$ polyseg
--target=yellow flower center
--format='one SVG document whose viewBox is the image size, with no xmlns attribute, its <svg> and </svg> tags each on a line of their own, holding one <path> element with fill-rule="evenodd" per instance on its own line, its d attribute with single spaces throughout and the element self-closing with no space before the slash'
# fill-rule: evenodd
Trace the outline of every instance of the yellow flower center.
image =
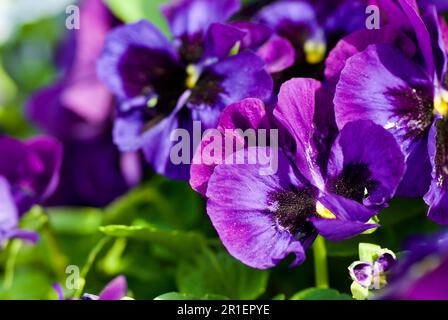
<svg viewBox="0 0 448 320">
<path fill-rule="evenodd" d="M 329 210 L 319 201 L 318 201 L 316 205 L 316 211 L 319 216 L 326 219 L 336 219 L 336 216 Z"/>
<path fill-rule="evenodd" d="M 307 40 L 304 45 L 305 58 L 306 58 L 307 63 L 312 64 L 317 64 L 323 61 L 325 57 L 327 48 L 325 43 L 320 41 L 312 40 Z"/>
<path fill-rule="evenodd" d="M 185 83 L 187 88 L 192 89 L 194 88 L 198 81 L 200 76 L 200 70 L 194 65 L 191 64 L 186 67 L 187 78 Z"/>
<path fill-rule="evenodd" d="M 448 91 L 443 89 L 442 89 L 440 93 L 435 95 L 434 102 L 434 113 L 437 113 L 444 117 L 448 116 Z"/>
</svg>

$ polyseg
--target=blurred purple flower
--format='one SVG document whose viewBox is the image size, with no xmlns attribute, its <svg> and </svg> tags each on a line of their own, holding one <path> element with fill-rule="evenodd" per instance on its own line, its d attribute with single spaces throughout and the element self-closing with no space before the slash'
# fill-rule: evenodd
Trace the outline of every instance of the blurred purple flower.
<svg viewBox="0 0 448 320">
<path fill-rule="evenodd" d="M 433 235 L 413 238 L 406 245 L 404 254 L 399 260 L 397 265 L 392 269 L 389 284 L 378 298 L 385 299 L 410 300 L 444 300 L 448 299 L 448 233 L 446 231 Z"/>
<path fill-rule="evenodd" d="M 124 299 L 126 295 L 128 290 L 126 278 L 123 276 L 118 276 L 110 281 L 104 288 L 99 295 L 99 296 L 87 293 L 82 295 L 81 300 L 119 300 Z M 58 300 L 66 300 L 66 298 L 62 286 L 58 283 L 54 283 L 53 288 L 58 296 Z"/>
<path fill-rule="evenodd" d="M 37 241 L 38 236 L 35 232 L 24 230 L 18 228 L 20 217 L 30 209 L 34 204 L 42 204 L 53 192 L 58 184 L 60 167 L 62 158 L 62 146 L 55 140 L 51 138 L 43 137 L 34 138 L 24 142 L 4 136 L 0 138 L 0 152 L 8 156 L 0 158 L 0 244 L 10 238 L 21 238 L 33 242 Z"/>
<path fill-rule="evenodd" d="M 365 24 L 366 16 L 365 12 L 369 1 L 365 0 L 320 0 L 316 1 L 304 0 L 279 0 L 263 7 L 255 16 L 255 20 L 264 24 L 270 27 L 279 35 L 289 40 L 294 46 L 296 50 L 297 60 L 297 67 L 303 71 L 305 63 L 316 64 L 323 61 L 329 48 L 332 48 L 341 37 L 361 28 L 365 28 Z"/>
<path fill-rule="evenodd" d="M 226 108 L 221 116 L 218 130 L 238 128 L 268 128 L 277 124 L 283 141 L 293 141 L 282 145 L 280 149 L 270 146 L 246 146 L 244 164 L 224 163 L 214 165 L 192 164 L 190 184 L 208 198 L 207 211 L 224 245 L 233 256 L 250 266 L 262 269 L 272 267 L 290 253 L 297 255 L 293 265 L 301 263 L 305 257 L 305 252 L 318 233 L 331 240 L 343 240 L 357 235 L 378 225 L 368 223 L 369 219 L 392 198 L 405 170 L 404 157 L 393 136 L 381 127 L 369 121 L 358 121 L 346 125 L 337 137 L 329 137 L 333 144 L 330 155 L 326 151 L 332 143 L 322 143 L 321 127 L 327 127 L 328 98 L 320 83 L 311 79 L 294 79 L 285 83 L 280 90 L 278 105 L 273 112 L 274 118 L 270 118 L 270 113 L 258 99 L 247 99 Z M 262 164 L 278 153 L 278 171 L 270 175 L 261 175 Z M 202 156 L 199 147 L 195 159 Z M 203 147 L 210 142 L 202 140 Z M 236 137 L 243 143 L 243 137 Z"/>
<path fill-rule="evenodd" d="M 27 107 L 28 116 L 43 130 L 61 140 L 64 145 L 64 156 L 60 184 L 55 194 L 47 203 L 54 205 L 104 206 L 126 191 L 131 186 L 138 182 L 140 160 L 138 155 L 121 155 L 112 142 L 111 126 L 114 101 L 113 96 L 97 78 L 96 71 L 96 62 L 101 53 L 107 32 L 118 23 L 100 0 L 81 1 L 81 29 L 69 31 L 65 42 L 59 54 L 59 63 L 62 73 L 60 80 L 36 93 L 30 100 Z"/>
<path fill-rule="evenodd" d="M 227 105 L 248 97 L 266 99 L 270 97 L 272 88 L 272 79 L 266 71 L 264 61 L 251 51 L 233 52 L 233 50 L 246 34 L 242 29 L 223 23 L 239 9 L 239 0 L 181 0 L 165 6 L 162 10 L 169 24 L 174 40 L 172 42 L 147 20 L 115 28 L 108 36 L 103 54 L 98 65 L 99 76 L 118 98 L 120 103 L 114 131 L 114 141 L 122 151 L 133 151 L 142 149 L 147 160 L 157 173 L 178 179 L 189 179 L 189 164 L 175 165 L 170 161 L 170 152 L 173 142 L 169 138 L 174 129 L 182 128 L 192 132 L 192 121 L 201 121 L 203 130 L 215 127 L 220 113 Z"/>
<path fill-rule="evenodd" d="M 119 300 L 123 299 L 126 295 L 128 290 L 126 278 L 123 276 L 118 276 L 108 283 L 101 292 L 98 296 L 90 294 L 84 294 L 81 298 L 81 300 Z"/>
<path fill-rule="evenodd" d="M 407 162 L 407 173 L 399 189 L 398 195 L 412 197 L 425 195 L 425 200 L 430 207 L 428 216 L 433 220 L 442 224 L 448 224 L 448 101 L 447 50 L 448 29 L 444 20 L 438 16 L 434 6 L 427 7 L 421 14 L 414 0 L 399 0 L 398 3 L 384 1 L 389 5 L 381 9 L 389 18 L 389 23 L 379 30 L 363 30 L 353 34 L 342 40 L 331 53 L 327 61 L 326 75 L 330 83 L 335 85 L 335 106 L 337 125 L 341 127 L 354 120 L 371 120 L 389 130 L 396 137 L 406 156 Z"/>
</svg>

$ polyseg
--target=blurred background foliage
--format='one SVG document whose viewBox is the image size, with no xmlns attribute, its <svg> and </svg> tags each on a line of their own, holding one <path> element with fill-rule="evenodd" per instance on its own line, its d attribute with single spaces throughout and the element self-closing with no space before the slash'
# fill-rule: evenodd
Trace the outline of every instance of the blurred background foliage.
<svg viewBox="0 0 448 320">
<path fill-rule="evenodd" d="M 129 295 L 138 299 L 214 299 L 258 299 L 349 299 L 348 295 L 350 284 L 347 268 L 352 261 L 357 260 L 359 242 L 375 243 L 398 251 L 404 239 L 412 234 L 435 230 L 437 226 L 425 218 L 426 207 L 421 200 L 394 200 L 389 208 L 380 213 L 379 218 L 383 227 L 373 233 L 341 243 L 327 243 L 331 289 L 314 289 L 313 260 L 309 258 L 302 266 L 291 270 L 288 266 L 292 259 L 283 262 L 273 270 L 265 271 L 250 269 L 228 255 L 220 243 L 205 212 L 205 203 L 186 183 L 170 181 L 153 175 L 145 183 L 115 201 L 106 208 L 33 208 L 22 221 L 23 227 L 39 230 L 42 240 L 35 246 L 29 246 L 16 240 L 10 241 L 0 253 L 0 299 L 56 299 L 52 285 L 57 281 L 64 286 L 67 278 L 66 268 L 69 264 L 79 266 L 86 285 L 77 290 L 67 291 L 67 295 L 79 295 L 82 291 L 96 294 L 115 275 L 124 274 L 128 280 L 130 291 Z M 59 4 L 59 12 L 36 13 L 35 19 L 20 19 L 8 36 L 0 37 L 0 132 L 17 137 L 27 137 L 37 132 L 24 116 L 23 107 L 31 93 L 54 80 L 58 74 L 54 64 L 56 49 L 64 34 L 65 16 L 64 5 Z M 144 18 L 152 21 L 168 34 L 167 27 L 158 9 L 163 0 L 107 0 L 109 7 L 122 21 L 129 22 Z M 33 2 L 32 8 L 22 8 L 26 11 L 45 12 L 37 8 L 50 0 Z"/>
</svg>

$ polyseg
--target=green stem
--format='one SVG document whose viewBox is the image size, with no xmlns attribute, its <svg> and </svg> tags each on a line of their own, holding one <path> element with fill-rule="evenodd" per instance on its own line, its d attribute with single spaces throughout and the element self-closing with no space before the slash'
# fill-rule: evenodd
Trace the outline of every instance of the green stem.
<svg viewBox="0 0 448 320">
<path fill-rule="evenodd" d="M 324 237 L 318 236 L 315 241 L 313 246 L 314 260 L 315 280 L 317 288 L 329 288 L 327 257 L 325 242 Z"/>
<path fill-rule="evenodd" d="M 15 271 L 16 259 L 19 252 L 22 244 L 21 240 L 16 239 L 12 239 L 8 244 L 7 252 L 8 252 L 7 256 L 7 260 L 5 266 L 4 280 L 3 284 L 5 290 L 10 289 L 13 283 Z"/>
<path fill-rule="evenodd" d="M 88 256 L 87 260 L 81 271 L 80 276 L 81 277 L 80 282 L 79 288 L 74 292 L 73 297 L 79 299 L 84 290 L 86 279 L 88 273 L 91 269 L 98 255 L 104 247 L 111 239 L 111 237 L 105 237 L 100 240 L 90 252 Z"/>
</svg>

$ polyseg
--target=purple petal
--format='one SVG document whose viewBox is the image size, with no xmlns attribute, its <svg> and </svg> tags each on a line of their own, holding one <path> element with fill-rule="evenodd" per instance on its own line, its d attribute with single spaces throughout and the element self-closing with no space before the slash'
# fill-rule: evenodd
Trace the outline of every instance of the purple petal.
<svg viewBox="0 0 448 320">
<path fill-rule="evenodd" d="M 54 283 L 52 286 L 56 293 L 58 297 L 58 300 L 65 300 L 65 296 L 63 290 L 63 289 L 60 283 Z"/>
<path fill-rule="evenodd" d="M 392 134 L 380 126 L 370 121 L 356 121 L 347 124 L 342 130 L 332 149 L 328 169 L 328 181 L 327 185 L 332 191 L 355 200 L 360 201 L 374 210 L 383 205 L 393 197 L 405 171 L 405 160 L 400 148 Z M 365 199 L 365 188 L 368 194 Z"/>
<path fill-rule="evenodd" d="M 227 57 L 234 46 L 245 37 L 246 33 L 240 29 L 230 25 L 217 23 L 213 23 L 207 31 L 205 51 L 204 57 L 206 58 L 215 57 L 221 59 Z"/>
<path fill-rule="evenodd" d="M 355 281 L 362 285 L 362 286 L 366 288 L 370 287 L 371 284 L 373 280 L 373 268 L 371 264 L 366 262 L 358 261 L 352 264 L 349 268 L 350 275 L 353 281 Z"/>
<path fill-rule="evenodd" d="M 119 300 L 123 298 L 127 293 L 127 285 L 126 278 L 123 276 L 119 276 L 110 281 L 106 286 L 101 292 L 99 296 L 99 300 Z"/>
<path fill-rule="evenodd" d="M 428 148 L 432 166 L 433 166 L 431 187 L 425 197 L 425 202 L 430 206 L 428 214 L 429 218 L 440 224 L 448 224 L 448 143 L 448 123 L 446 119 L 439 119 L 434 124 L 430 132 L 428 140 Z"/>
<path fill-rule="evenodd" d="M 301 242 L 285 229 L 278 226 L 272 215 L 276 208 L 271 199 L 271 194 L 284 190 L 288 190 L 292 185 L 297 185 L 297 180 L 294 176 L 293 169 L 286 158 L 280 152 L 278 162 L 279 171 L 274 175 L 259 175 L 262 167 L 254 157 L 262 155 L 266 152 L 276 152 L 275 150 L 258 148 L 246 153 L 245 164 L 224 164 L 217 166 L 209 182 L 207 193 L 208 200 L 207 207 L 207 212 L 223 243 L 231 255 L 251 267 L 263 269 L 273 267 L 290 253 L 296 254 L 295 264 L 301 263 L 305 256 Z M 248 164 L 249 160 L 256 164 Z"/>
<path fill-rule="evenodd" d="M 34 94 L 28 101 L 26 107 L 26 113 L 30 119 L 46 132 L 62 139 L 72 138 L 81 139 L 88 139 L 99 135 L 104 130 L 104 124 L 96 124 L 88 123 L 79 115 L 67 108 L 63 103 L 61 98 L 67 83 L 61 82 L 40 90 Z M 89 109 L 93 105 L 88 103 Z"/>
<path fill-rule="evenodd" d="M 347 59 L 365 50 L 370 44 L 392 44 L 401 49 L 406 56 L 410 57 L 414 55 L 416 50 L 415 46 L 411 40 L 403 33 L 398 29 L 393 26 L 385 26 L 378 30 L 360 30 L 353 33 L 342 39 L 330 53 L 326 61 L 325 75 L 331 86 L 335 87 L 339 79 L 340 74 L 345 66 Z"/>
<path fill-rule="evenodd" d="M 323 187 L 323 182 L 319 166 L 317 162 L 318 152 L 313 139 L 315 133 L 314 122 L 316 97 L 317 93 L 321 88 L 321 84 L 317 81 L 312 79 L 300 79 L 296 78 L 286 82 L 281 87 L 278 99 L 278 104 L 274 111 L 274 115 L 287 130 L 288 130 L 295 140 L 296 144 L 296 164 L 301 174 L 318 187 Z"/>
<path fill-rule="evenodd" d="M 429 157 L 427 143 L 427 139 L 422 139 L 413 144 L 410 149 L 408 158 L 406 162 L 407 168 L 404 176 L 396 193 L 397 196 L 410 198 L 423 197 L 428 190 L 431 182 L 431 171 L 432 169 Z M 418 181 L 418 183 L 414 182 Z"/>
<path fill-rule="evenodd" d="M 310 32 L 310 29 L 313 28 L 316 23 L 316 12 L 312 5 L 306 2 L 300 1 L 278 1 L 274 3 L 266 6 L 257 14 L 257 20 L 269 26 L 279 34 L 292 42 L 294 46 L 301 47 L 300 39 L 303 39 L 303 35 Z"/>
<path fill-rule="evenodd" d="M 389 251 L 385 251 L 387 252 L 382 253 L 375 262 L 375 264 L 377 264 L 379 272 L 386 272 L 388 271 L 396 264 L 397 260 L 395 256 L 396 255 Z"/>
<path fill-rule="evenodd" d="M 80 9 L 80 13 L 82 17 L 82 29 L 69 31 L 69 34 L 74 43 L 73 48 L 69 49 L 74 52 L 63 52 L 64 55 L 74 54 L 73 59 L 70 63 L 67 73 L 64 77 L 66 83 L 61 96 L 61 103 L 67 108 L 87 122 L 97 125 L 104 123 L 107 119 L 111 110 L 112 96 L 107 90 L 99 81 L 96 74 L 96 61 L 102 52 L 107 32 L 112 28 L 113 20 L 111 15 L 107 8 L 101 0 L 94 0 L 90 1 L 83 1 Z M 85 101 L 95 101 L 95 108 L 88 104 L 86 105 Z"/>
<path fill-rule="evenodd" d="M 269 73 L 275 73 L 280 72 L 290 67 L 294 64 L 295 60 L 295 52 L 294 48 L 288 40 L 284 38 L 275 36 L 271 38 L 257 50 L 257 54 L 264 60 L 266 64 L 266 68 Z"/>
<path fill-rule="evenodd" d="M 427 28 L 418 11 L 418 8 L 415 1 L 403 0 L 398 0 L 410 23 L 414 30 L 421 51 L 424 58 L 425 65 L 427 73 L 432 76 L 435 70 L 435 65 L 433 53 L 431 43 L 431 38 Z"/>
<path fill-rule="evenodd" d="M 246 98 L 256 98 L 262 100 L 266 100 L 271 96 L 273 85 L 272 77 L 266 72 L 264 63 L 256 54 L 249 52 L 244 52 L 222 60 L 212 65 L 206 70 L 196 86 L 192 91 L 192 94 L 188 102 L 188 106 L 192 111 L 194 120 L 202 120 L 204 128 L 215 128 L 221 111 L 227 106 L 231 104 Z"/>
<path fill-rule="evenodd" d="M 18 225 L 18 211 L 11 193 L 10 185 L 6 179 L 2 176 L 0 176 L 0 236 L 3 232 L 8 231 L 14 228 Z M 0 238 L 0 240 L 5 240 L 3 239 Z"/>
<path fill-rule="evenodd" d="M 377 224 L 369 224 L 367 222 L 375 213 L 358 202 L 335 195 L 327 194 L 319 199 L 319 202 L 327 209 L 337 217 L 335 219 L 319 218 L 312 218 L 311 221 L 319 233 L 326 238 L 330 240 L 337 241 L 345 240 L 354 237 L 367 230 L 379 227 Z"/>
<path fill-rule="evenodd" d="M 174 164 L 171 159 L 170 156 L 172 148 L 176 141 L 171 141 L 171 135 L 175 129 L 184 129 L 191 133 L 193 124 L 192 119 L 184 107 L 188 95 L 188 91 L 179 99 L 178 104 L 172 113 L 154 126 L 143 133 L 141 137 L 143 153 L 144 153 L 146 161 L 151 164 L 154 171 L 162 175 L 175 179 L 188 180 L 189 176 L 190 167 L 188 163 Z M 190 161 L 193 155 L 194 146 L 190 145 Z M 143 132 L 140 128 L 138 132 Z"/>
<path fill-rule="evenodd" d="M 162 11 L 168 22 L 171 32 L 175 38 L 179 39 L 182 38 L 193 38 L 200 34 L 205 34 L 206 31 L 211 24 L 217 22 L 224 22 L 228 19 L 240 9 L 240 0 L 177 0 L 172 3 L 162 6 Z"/>
<path fill-rule="evenodd" d="M 422 69 L 404 56 L 401 52 L 390 46 L 384 45 L 371 45 L 364 51 L 350 58 L 341 74 L 340 80 L 336 88 L 335 101 L 336 120 L 340 129 L 348 122 L 359 120 L 371 120 L 385 127 L 394 133 L 405 150 L 414 140 L 418 140 L 428 129 L 432 122 L 433 112 L 433 101 L 432 97 L 433 87 L 431 80 L 427 77 Z M 361 74 L 358 70 L 364 70 Z"/>
<path fill-rule="evenodd" d="M 12 238 L 21 239 L 28 242 L 32 244 L 35 244 L 39 239 L 39 235 L 36 231 L 21 229 L 14 229 L 7 233 L 7 238 Z"/>
<path fill-rule="evenodd" d="M 36 182 L 40 187 L 39 193 L 41 199 L 46 199 L 53 193 L 58 185 L 62 161 L 63 149 L 61 144 L 55 139 L 48 137 L 38 137 L 27 141 L 27 145 L 35 152 L 38 154 L 43 163 L 45 163 L 45 171 L 41 173 Z"/>
<path fill-rule="evenodd" d="M 236 128 L 244 131 L 248 129 L 268 129 L 270 125 L 263 102 L 257 99 L 249 98 L 226 107 L 220 118 L 218 126 L 218 130 L 225 136 L 225 129 L 232 130 L 232 133 L 236 133 Z M 209 179 L 213 172 L 216 165 L 213 161 L 207 161 L 207 154 L 203 154 L 202 150 L 210 143 L 213 142 L 213 137 L 201 140 L 201 147 L 197 149 L 191 167 L 191 172 L 190 184 L 193 189 L 205 196 Z M 239 135 L 233 140 L 242 147 L 244 143 Z M 223 161 L 225 158 L 224 148 L 222 148 L 223 153 L 221 156 Z M 240 148 L 235 146 L 236 149 Z"/>
<path fill-rule="evenodd" d="M 264 43 L 272 36 L 273 32 L 269 27 L 263 24 L 251 22 L 241 21 L 236 21 L 231 23 L 231 25 L 245 32 L 245 36 L 241 42 L 241 50 L 248 49 L 258 48 Z"/>
</svg>

